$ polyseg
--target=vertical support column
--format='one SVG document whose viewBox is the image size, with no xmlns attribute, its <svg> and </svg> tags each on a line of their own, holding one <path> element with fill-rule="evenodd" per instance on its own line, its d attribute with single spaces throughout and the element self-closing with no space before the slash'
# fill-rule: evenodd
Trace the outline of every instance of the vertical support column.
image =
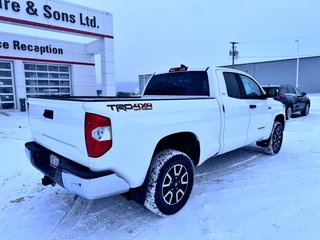
<svg viewBox="0 0 320 240">
<path fill-rule="evenodd" d="M 15 90 L 16 100 L 15 98 L 16 103 L 16 109 L 21 109 L 20 103 L 19 100 L 21 98 L 25 98 L 26 100 L 26 87 L 24 69 L 24 65 L 23 61 L 19 60 L 16 60 L 13 62 L 14 66 L 13 65 L 14 73 Z"/>
<path fill-rule="evenodd" d="M 116 94 L 115 70 L 114 61 L 114 40 L 109 38 L 105 38 L 100 41 L 102 41 L 101 58 L 101 75 L 102 95 L 105 96 L 115 96 Z"/>
</svg>

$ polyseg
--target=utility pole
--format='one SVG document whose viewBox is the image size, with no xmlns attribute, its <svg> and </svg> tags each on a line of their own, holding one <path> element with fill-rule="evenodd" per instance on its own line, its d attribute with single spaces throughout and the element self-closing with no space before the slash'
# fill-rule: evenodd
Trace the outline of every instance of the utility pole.
<svg viewBox="0 0 320 240">
<path fill-rule="evenodd" d="M 238 44 L 238 42 L 230 42 L 230 43 L 232 46 L 230 51 L 229 52 L 229 56 L 231 56 L 232 60 L 232 66 L 234 66 L 235 60 L 236 59 L 238 58 L 238 51 L 236 49 L 236 44 Z"/>
</svg>

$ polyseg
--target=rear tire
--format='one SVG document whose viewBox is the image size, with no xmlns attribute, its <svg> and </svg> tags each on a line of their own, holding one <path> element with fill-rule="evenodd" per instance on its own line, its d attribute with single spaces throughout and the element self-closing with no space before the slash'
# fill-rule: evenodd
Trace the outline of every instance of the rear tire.
<svg viewBox="0 0 320 240">
<path fill-rule="evenodd" d="M 265 152 L 268 154 L 273 155 L 277 154 L 280 150 L 282 145 L 283 139 L 283 126 L 280 122 L 276 121 L 275 120 L 273 127 L 270 137 L 266 140 L 265 145 Z"/>
<path fill-rule="evenodd" d="M 288 108 L 287 106 L 286 113 L 286 120 L 290 119 L 291 117 L 292 119 L 292 108 L 290 105 Z"/>
<path fill-rule="evenodd" d="M 308 102 L 305 106 L 304 110 L 301 111 L 301 115 L 303 116 L 307 116 L 309 113 L 310 109 L 310 105 Z"/>
<path fill-rule="evenodd" d="M 168 149 L 170 150 L 165 150 L 156 154 L 152 161 L 149 176 L 148 184 L 146 192 L 146 198 L 144 204 L 146 208 L 161 216 L 171 215 L 176 213 L 184 207 L 189 198 L 193 187 L 194 175 L 194 168 L 191 159 L 185 154 L 179 151 Z"/>
</svg>

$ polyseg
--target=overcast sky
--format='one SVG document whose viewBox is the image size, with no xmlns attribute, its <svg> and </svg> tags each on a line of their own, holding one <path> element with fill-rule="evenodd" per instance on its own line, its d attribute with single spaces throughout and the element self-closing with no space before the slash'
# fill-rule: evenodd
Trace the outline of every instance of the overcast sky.
<svg viewBox="0 0 320 240">
<path fill-rule="evenodd" d="M 116 75 L 117 81 L 138 81 L 138 74 L 163 71 L 182 63 L 194 67 L 200 67 L 232 64 L 229 56 L 230 42 L 235 41 L 240 43 L 237 48 L 239 55 L 238 63 L 270 60 L 273 59 L 292 58 L 297 56 L 297 38 L 300 43 L 300 56 L 320 55 L 320 13 L 320 1 L 314 0 L 271 0 L 267 1 L 247 0 L 197 0 L 163 0 L 159 1 L 145 0 L 109 0 L 105 1 L 95 0 L 66 0 L 70 2 L 113 13 Z M 78 37 L 70 35 L 70 40 L 77 41 Z"/>
</svg>

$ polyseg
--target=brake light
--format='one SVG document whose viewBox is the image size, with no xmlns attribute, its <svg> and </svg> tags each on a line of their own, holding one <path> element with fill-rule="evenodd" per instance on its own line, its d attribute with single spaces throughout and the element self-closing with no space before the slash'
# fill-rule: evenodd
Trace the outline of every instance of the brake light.
<svg viewBox="0 0 320 240">
<path fill-rule="evenodd" d="M 172 72 L 176 72 L 187 71 L 188 67 L 182 64 L 181 65 L 180 67 L 171 68 L 169 71 L 171 73 Z"/>
<path fill-rule="evenodd" d="M 96 158 L 101 156 L 107 152 L 112 146 L 112 145 L 111 122 L 109 118 L 102 116 L 90 113 L 86 113 L 85 118 L 85 137 L 87 153 L 89 157 L 91 157 Z"/>
</svg>

